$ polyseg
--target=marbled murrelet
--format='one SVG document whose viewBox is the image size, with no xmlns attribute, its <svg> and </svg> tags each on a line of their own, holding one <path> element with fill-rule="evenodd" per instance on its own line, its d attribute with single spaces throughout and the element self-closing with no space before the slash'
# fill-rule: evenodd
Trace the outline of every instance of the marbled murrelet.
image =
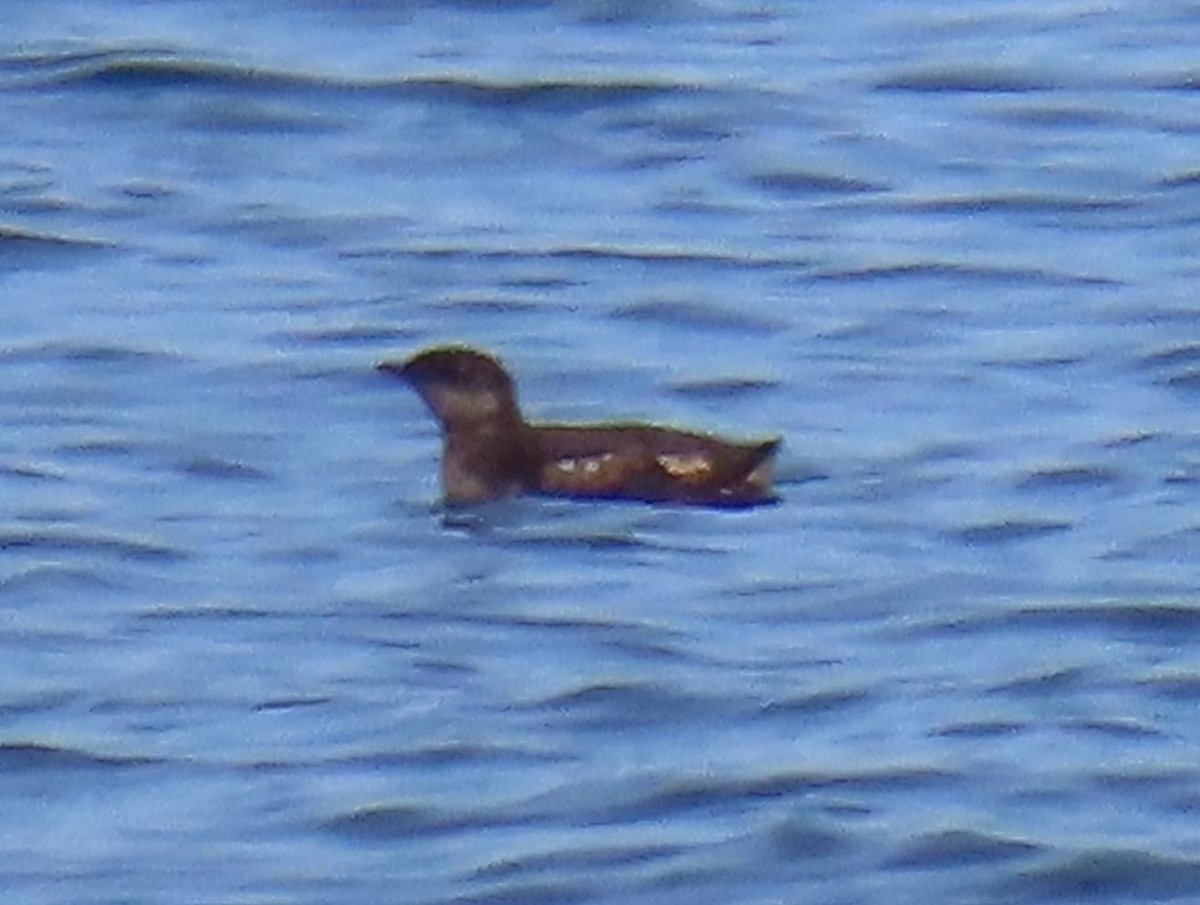
<svg viewBox="0 0 1200 905">
<path fill-rule="evenodd" d="M 773 481 L 774 458 L 781 441 L 734 442 L 707 435 L 644 424 L 528 424 L 521 415 L 512 379 L 495 358 L 471 348 L 453 346 L 428 349 L 403 362 L 381 362 L 376 369 L 402 378 L 416 389 L 441 424 L 443 441 L 442 484 L 446 503 L 467 504 L 527 493 L 587 498 L 620 498 L 705 505 L 741 506 L 774 502 Z"/>
</svg>

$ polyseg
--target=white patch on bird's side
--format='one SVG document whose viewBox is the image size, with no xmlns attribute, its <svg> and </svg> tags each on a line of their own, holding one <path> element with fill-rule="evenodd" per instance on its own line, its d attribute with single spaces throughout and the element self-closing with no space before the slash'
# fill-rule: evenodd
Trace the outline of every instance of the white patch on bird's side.
<svg viewBox="0 0 1200 905">
<path fill-rule="evenodd" d="M 616 457 L 611 453 L 605 453 L 598 456 L 580 457 L 567 457 L 556 460 L 555 467 L 565 474 L 573 474 L 577 472 L 593 476 L 599 473 L 605 464 Z"/>
<path fill-rule="evenodd" d="M 712 464 L 707 457 L 697 454 L 686 455 L 680 454 L 663 454 L 656 458 L 657 464 L 668 474 L 674 477 L 685 479 L 693 479 L 708 475 L 712 470 Z"/>
<path fill-rule="evenodd" d="M 775 468 L 774 456 L 769 456 L 753 469 L 746 479 L 746 484 L 763 492 L 769 492 L 774 482 Z"/>
</svg>

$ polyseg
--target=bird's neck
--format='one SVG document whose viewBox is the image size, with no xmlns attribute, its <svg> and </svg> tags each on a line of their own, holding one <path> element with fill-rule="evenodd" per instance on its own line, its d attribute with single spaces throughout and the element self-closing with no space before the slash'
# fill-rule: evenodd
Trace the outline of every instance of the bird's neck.
<svg viewBox="0 0 1200 905">
<path fill-rule="evenodd" d="M 521 493 L 529 488 L 534 465 L 531 455 L 531 441 L 529 429 L 518 413 L 507 417 L 497 417 L 469 424 L 444 427 L 442 469 L 443 491 L 448 502 L 477 502 Z"/>
</svg>

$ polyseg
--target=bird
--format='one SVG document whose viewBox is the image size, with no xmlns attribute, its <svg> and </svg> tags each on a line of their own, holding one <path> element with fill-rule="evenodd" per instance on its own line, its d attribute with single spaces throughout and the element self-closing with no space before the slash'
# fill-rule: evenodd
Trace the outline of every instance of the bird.
<svg viewBox="0 0 1200 905">
<path fill-rule="evenodd" d="M 499 360 L 489 354 L 463 345 L 430 347 L 404 360 L 384 360 L 375 369 L 410 384 L 440 423 L 442 439 L 441 479 L 444 504 L 462 506 L 527 494 L 589 499 L 624 499 L 709 506 L 742 507 L 777 502 L 773 486 L 775 457 L 782 438 L 736 442 L 708 434 L 639 423 L 564 424 L 527 422 L 519 409 L 515 383 Z"/>
</svg>

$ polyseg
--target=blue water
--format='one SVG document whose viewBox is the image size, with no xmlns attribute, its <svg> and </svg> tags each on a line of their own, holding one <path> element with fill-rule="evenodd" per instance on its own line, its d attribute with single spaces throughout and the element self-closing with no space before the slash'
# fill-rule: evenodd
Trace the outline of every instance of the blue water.
<svg viewBox="0 0 1200 905">
<path fill-rule="evenodd" d="M 1197 901 L 1200 888 L 1200 16 L 1194 3 L 725 2 L 65 2 L 0 3 L 0 889 L 19 903 L 952 903 Z M 745 436 L 784 435 L 780 505 L 746 512 L 524 499 L 450 517 L 437 508 L 437 431 L 417 397 L 371 371 L 373 362 L 445 341 L 471 342 L 505 357 L 535 418 L 640 418 Z"/>
</svg>

